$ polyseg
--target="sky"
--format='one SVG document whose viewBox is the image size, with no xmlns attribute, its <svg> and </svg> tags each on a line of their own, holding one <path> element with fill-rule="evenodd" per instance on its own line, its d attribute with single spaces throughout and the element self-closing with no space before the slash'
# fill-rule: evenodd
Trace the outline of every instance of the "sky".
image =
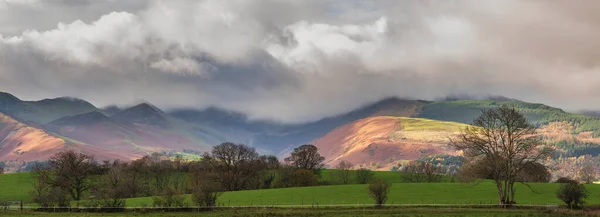
<svg viewBox="0 0 600 217">
<path fill-rule="evenodd" d="M 450 95 L 486 96 L 497 95 L 559 107 L 568 110 L 600 110 L 600 13 L 600 1 L 582 0 L 574 4 L 563 1 L 489 0 L 484 1 L 382 0 L 365 1 L 351 0 L 162 0 L 0 0 L 0 91 L 9 92 L 25 100 L 31 100 L 64 96 L 82 98 L 100 107 L 110 105 L 126 106 L 141 102 L 149 102 L 163 109 L 217 107 L 245 113 L 252 119 L 266 119 L 289 123 L 307 122 L 346 112 L 387 97 L 433 100 Z"/>
</svg>

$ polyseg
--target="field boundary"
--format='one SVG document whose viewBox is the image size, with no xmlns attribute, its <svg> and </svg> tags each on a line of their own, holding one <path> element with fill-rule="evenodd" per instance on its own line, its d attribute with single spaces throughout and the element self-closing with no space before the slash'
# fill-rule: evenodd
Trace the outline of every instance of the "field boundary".
<svg viewBox="0 0 600 217">
<path fill-rule="evenodd" d="M 197 206 L 175 207 L 160 207 L 144 206 L 122 207 L 84 207 L 80 206 L 66 207 L 49 207 L 45 208 L 28 204 L 23 206 L 15 205 L 2 206 L 2 210 L 10 210 L 12 211 L 27 210 L 51 212 L 93 212 L 138 211 L 175 211 L 190 212 L 204 210 L 242 209 L 307 209 L 344 208 L 372 208 L 376 207 L 376 204 L 329 204 L 323 205 L 319 204 L 299 205 L 257 205 L 235 206 Z M 386 204 L 380 207 L 383 208 L 395 208 L 399 207 L 414 208 L 456 208 L 460 209 L 469 208 L 504 208 L 503 206 L 496 204 Z M 556 204 L 539 205 L 529 204 L 516 204 L 509 207 L 512 209 L 539 209 L 554 210 L 559 208 L 560 206 Z"/>
</svg>

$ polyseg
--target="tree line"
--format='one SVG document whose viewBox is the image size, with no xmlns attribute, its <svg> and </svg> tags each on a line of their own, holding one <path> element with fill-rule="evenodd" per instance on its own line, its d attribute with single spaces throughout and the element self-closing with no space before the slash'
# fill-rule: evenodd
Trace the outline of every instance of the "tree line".
<svg viewBox="0 0 600 217">
<path fill-rule="evenodd" d="M 251 146 L 226 142 L 214 147 L 197 161 L 186 161 L 179 156 L 170 159 L 159 153 L 154 153 L 129 162 L 119 160 L 98 162 L 91 156 L 70 150 L 57 153 L 44 164 L 38 164 L 33 168 L 34 179 L 32 195 L 35 202 L 43 208 L 54 207 L 69 207 L 72 201 L 81 202 L 83 206 L 92 207 L 121 208 L 125 207 L 125 198 L 153 196 L 153 207 L 182 207 L 187 206 L 184 194 L 191 194 L 195 206 L 209 207 L 217 205 L 217 198 L 225 191 L 231 191 L 319 185 L 318 177 L 324 166 L 324 157 L 319 154 L 315 146 L 308 144 L 296 148 L 282 162 L 275 156 L 261 155 Z M 361 176 L 365 184 L 372 177 L 372 173 L 368 170 Z"/>
</svg>

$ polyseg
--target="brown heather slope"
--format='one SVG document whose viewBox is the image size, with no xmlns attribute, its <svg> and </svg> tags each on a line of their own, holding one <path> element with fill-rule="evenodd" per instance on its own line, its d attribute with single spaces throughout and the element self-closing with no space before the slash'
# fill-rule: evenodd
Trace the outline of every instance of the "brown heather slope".
<svg viewBox="0 0 600 217">
<path fill-rule="evenodd" d="M 315 146 L 319 147 L 319 152 L 326 157 L 326 163 L 330 166 L 334 166 L 342 160 L 346 160 L 356 165 L 363 167 L 374 167 L 374 169 L 386 169 L 396 164 L 401 161 L 412 160 L 427 156 L 441 154 L 457 155 L 458 153 L 447 145 L 449 137 L 456 134 L 461 127 L 465 127 L 468 125 L 452 122 L 447 122 L 416 118 L 397 117 L 385 116 L 379 116 L 362 119 L 339 127 L 322 137 L 314 141 Z"/>
<path fill-rule="evenodd" d="M 15 164 L 14 162 L 44 161 L 58 152 L 64 150 L 76 150 L 80 152 L 94 155 L 98 160 L 107 159 L 127 159 L 120 154 L 115 152 L 110 152 L 100 148 L 94 147 L 75 141 L 63 138 L 45 131 L 39 128 L 33 127 L 18 121 L 13 118 L 0 112 L 0 161 L 7 162 L 9 172 L 18 170 L 20 165 L 25 166 L 21 163 Z"/>
</svg>

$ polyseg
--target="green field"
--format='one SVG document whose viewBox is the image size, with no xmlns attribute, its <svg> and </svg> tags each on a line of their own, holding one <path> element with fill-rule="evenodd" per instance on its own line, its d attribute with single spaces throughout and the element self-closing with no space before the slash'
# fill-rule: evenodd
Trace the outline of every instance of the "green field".
<svg viewBox="0 0 600 217">
<path fill-rule="evenodd" d="M 317 204 L 321 205 L 340 204 L 371 204 L 372 202 L 366 190 L 366 185 L 352 184 L 348 185 L 330 185 L 311 187 L 253 190 L 230 192 L 225 192 L 219 199 L 218 204 L 224 206 L 277 205 L 283 206 L 288 205 L 308 205 Z M 490 181 L 485 181 L 478 184 L 468 183 L 401 183 L 401 172 L 376 172 L 376 177 L 382 178 L 393 183 L 387 204 L 496 204 L 496 192 L 494 184 Z M 27 173 L 0 174 L 0 201 L 18 201 L 31 202 L 30 193 L 32 187 L 31 174 Z M 552 204 L 558 205 L 562 203 L 555 197 L 555 192 L 559 185 L 554 183 L 531 183 L 533 191 L 524 185 L 518 183 L 516 199 L 519 204 L 547 205 Z M 600 204 L 600 184 L 585 185 L 592 196 L 588 199 L 588 204 Z M 129 198 L 126 205 L 132 207 L 152 206 L 152 197 Z M 332 170 L 324 170 L 321 175 L 321 179 L 325 180 L 332 176 Z"/>
<path fill-rule="evenodd" d="M 353 208 L 337 209 L 333 208 L 323 209 L 250 209 L 246 208 L 244 209 L 231 209 L 197 213 L 183 212 L 176 213 L 162 212 L 143 213 L 139 212 L 115 213 L 68 213 L 18 212 L 4 212 L 0 211 L 0 215 L 5 214 L 11 216 L 42 216 L 46 217 L 73 216 L 91 217 L 102 216 L 114 217 L 129 216 L 146 216 L 165 217 L 192 216 L 223 217 L 235 216 L 240 217 L 269 216 L 317 216 L 321 217 L 330 216 L 344 217 L 367 216 L 423 217 L 428 216 L 494 217 L 550 217 L 583 216 L 581 212 L 538 210 L 500 209 L 469 209 L 447 208 L 389 208 L 383 209 L 361 208 Z M 588 213 L 586 216 L 595 216 Z"/>
<path fill-rule="evenodd" d="M 26 202 L 30 202 L 32 197 L 28 194 L 32 189 L 33 180 L 32 179 L 31 173 L 12 173 L 8 174 L 0 174 L 0 202 L 5 201 L 18 201 L 22 200 Z M 391 183 L 396 183 L 401 181 L 402 174 L 397 172 L 385 171 L 375 171 L 374 177 L 382 179 L 387 181 Z M 320 181 L 331 184 L 338 184 L 339 181 L 336 180 L 334 172 L 336 170 L 323 170 L 320 175 Z"/>
<path fill-rule="evenodd" d="M 273 205 L 308 205 L 317 204 L 321 205 L 340 204 L 369 204 L 373 203 L 367 192 L 366 185 L 331 185 L 326 186 L 274 189 L 254 190 L 231 192 L 225 192 L 219 199 L 219 204 L 223 206 Z M 393 183 L 387 204 L 497 204 L 497 196 L 494 184 L 489 180 L 476 185 L 461 183 Z M 559 185 L 554 183 L 532 183 L 533 191 L 524 185 L 518 183 L 516 198 L 517 203 L 525 205 L 559 205 L 563 204 L 555 197 L 555 192 Z M 600 204 L 600 185 L 586 185 L 591 196 L 588 200 L 588 204 Z M 127 206 L 138 207 L 152 205 L 152 199 L 148 197 L 127 199 Z"/>
<path fill-rule="evenodd" d="M 32 189 L 33 183 L 31 173 L 12 173 L 10 174 L 4 174 L 0 175 L 0 201 L 19 201 L 21 200 L 26 201 L 30 201 L 32 197 L 28 194 Z"/>
</svg>

